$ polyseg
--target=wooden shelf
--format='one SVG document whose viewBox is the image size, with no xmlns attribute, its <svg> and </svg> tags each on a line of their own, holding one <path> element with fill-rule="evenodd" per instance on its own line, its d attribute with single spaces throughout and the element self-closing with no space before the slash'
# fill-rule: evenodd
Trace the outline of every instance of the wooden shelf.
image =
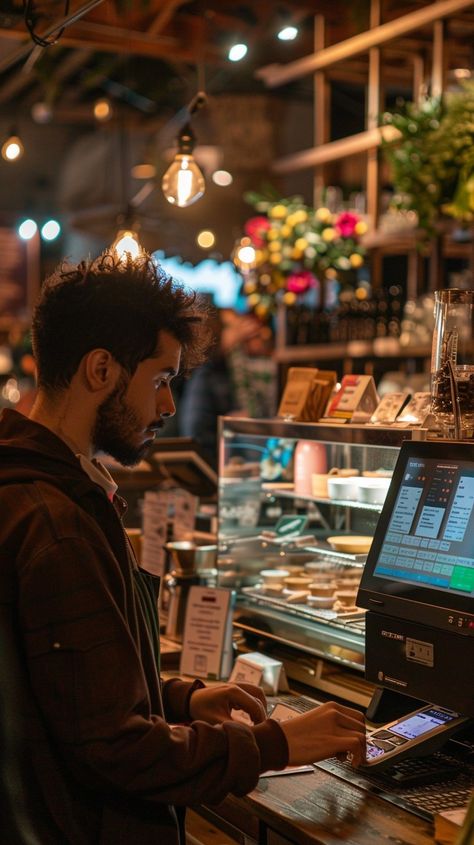
<svg viewBox="0 0 474 845">
<path fill-rule="evenodd" d="M 415 358 L 429 358 L 431 354 L 431 345 L 409 346 L 401 346 L 395 338 L 379 338 L 372 341 L 362 341 L 356 340 L 345 343 L 321 344 L 293 346 L 288 346 L 276 349 L 274 353 L 274 359 L 279 363 L 313 362 L 326 360 L 331 361 L 347 358 L 358 359 L 374 357 L 406 359 Z"/>
</svg>

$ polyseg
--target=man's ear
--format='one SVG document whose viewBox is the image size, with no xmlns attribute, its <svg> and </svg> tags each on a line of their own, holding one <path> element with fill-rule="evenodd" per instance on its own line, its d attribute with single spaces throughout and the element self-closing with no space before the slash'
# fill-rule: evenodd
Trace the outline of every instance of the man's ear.
<svg viewBox="0 0 474 845">
<path fill-rule="evenodd" d="M 84 374 L 88 388 L 94 392 L 114 389 L 121 370 L 120 364 L 116 361 L 108 350 L 102 349 L 94 349 L 85 355 L 83 360 L 84 368 Z"/>
</svg>

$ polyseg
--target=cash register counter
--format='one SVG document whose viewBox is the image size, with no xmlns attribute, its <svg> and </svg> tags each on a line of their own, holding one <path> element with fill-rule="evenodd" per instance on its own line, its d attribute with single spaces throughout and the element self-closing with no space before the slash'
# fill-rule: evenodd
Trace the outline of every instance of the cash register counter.
<svg viewBox="0 0 474 845">
<path fill-rule="evenodd" d="M 281 775 L 260 779 L 256 789 L 243 799 L 229 795 L 219 806 L 203 806 L 192 808 L 240 845 L 353 845 L 434 845 L 433 824 L 334 775 L 315 767 L 314 772 L 309 773 Z M 176 677 L 177 671 L 164 669 L 163 677 Z"/>
<path fill-rule="evenodd" d="M 410 813 L 328 773 L 315 768 L 314 773 L 261 778 L 256 789 L 245 798 L 228 797 L 219 807 L 199 807 L 198 812 L 242 845 L 331 845 L 434 845 L 433 824 Z"/>
</svg>

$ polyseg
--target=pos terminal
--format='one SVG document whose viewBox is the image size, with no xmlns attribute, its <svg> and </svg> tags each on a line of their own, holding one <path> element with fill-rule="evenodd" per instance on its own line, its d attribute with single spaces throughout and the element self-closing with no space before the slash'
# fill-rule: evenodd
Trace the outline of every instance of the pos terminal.
<svg viewBox="0 0 474 845">
<path fill-rule="evenodd" d="M 369 610 L 366 616 L 366 677 L 387 692 L 402 694 L 405 716 L 396 718 L 368 734 L 367 766 L 380 769 L 405 757 L 428 754 L 437 749 L 474 714 L 474 445 L 466 442 L 411 442 L 403 444 L 364 570 L 356 604 Z M 377 723 L 381 719 L 369 709 L 368 715 Z M 415 699 L 412 707 L 406 706 L 410 698 Z"/>
</svg>

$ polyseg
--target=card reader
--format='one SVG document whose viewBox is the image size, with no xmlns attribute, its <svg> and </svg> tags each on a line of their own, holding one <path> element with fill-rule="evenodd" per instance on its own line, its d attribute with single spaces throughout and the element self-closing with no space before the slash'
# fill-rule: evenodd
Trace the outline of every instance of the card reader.
<svg viewBox="0 0 474 845">
<path fill-rule="evenodd" d="M 363 766 L 380 769 L 394 764 L 405 758 L 428 755 L 439 749 L 451 735 L 469 720 L 457 712 L 430 704 L 413 711 L 405 716 L 367 733 L 367 760 Z"/>
</svg>

